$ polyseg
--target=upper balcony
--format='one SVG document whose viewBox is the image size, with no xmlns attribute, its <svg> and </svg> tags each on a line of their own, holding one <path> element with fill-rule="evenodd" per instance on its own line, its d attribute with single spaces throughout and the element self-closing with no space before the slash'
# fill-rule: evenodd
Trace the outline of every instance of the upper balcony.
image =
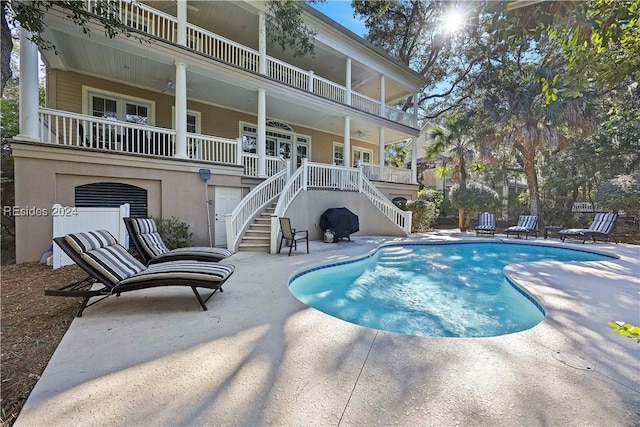
<svg viewBox="0 0 640 427">
<path fill-rule="evenodd" d="M 317 42 L 315 57 L 295 57 L 289 52 L 275 48 L 264 58 L 265 64 L 261 67 L 261 57 L 258 47 L 258 8 L 261 2 L 194 2 L 197 6 L 189 6 L 186 46 L 178 46 L 178 19 L 174 2 L 155 1 L 146 3 L 127 0 L 118 0 L 119 19 L 134 31 L 150 38 L 154 43 L 165 42 L 173 47 L 180 47 L 188 52 L 286 85 L 297 90 L 326 99 L 413 129 L 418 128 L 416 115 L 411 111 L 404 111 L 396 106 L 416 91 L 423 82 L 417 75 L 371 47 L 365 47 L 362 41 L 355 43 L 356 35 L 342 37 L 346 40 L 344 49 L 351 53 L 343 53 L 328 45 L 332 36 L 321 32 Z M 156 78 L 152 74 L 152 80 L 172 82 L 171 77 Z M 95 10 L 95 0 L 88 0 L 89 10 Z"/>
</svg>

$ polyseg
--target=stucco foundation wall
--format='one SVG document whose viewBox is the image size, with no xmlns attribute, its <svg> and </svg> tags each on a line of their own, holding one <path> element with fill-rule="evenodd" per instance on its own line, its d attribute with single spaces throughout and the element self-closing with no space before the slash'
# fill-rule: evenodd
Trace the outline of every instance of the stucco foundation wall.
<svg viewBox="0 0 640 427">
<path fill-rule="evenodd" d="M 132 160 L 126 156 L 108 155 L 101 153 L 64 155 L 65 150 L 38 145 L 14 144 L 15 170 L 16 206 L 37 208 L 42 212 L 47 211 L 47 215 L 35 215 L 16 217 L 16 263 L 38 261 L 43 252 L 50 248 L 53 230 L 52 206 L 57 203 L 67 206 L 75 206 L 75 186 L 100 182 L 116 182 L 138 186 L 147 190 L 148 215 L 167 218 L 174 216 L 189 224 L 195 245 L 207 246 L 209 242 L 203 181 L 198 176 L 199 167 L 209 167 L 212 171 L 212 176 L 208 183 L 208 193 L 211 200 L 215 200 L 215 187 L 220 186 L 241 188 L 244 195 L 249 191 L 241 176 L 241 167 L 237 171 L 229 167 L 219 170 L 210 166 L 184 161 L 161 161 L 145 158 Z M 215 206 L 211 204 L 210 211 L 213 232 Z"/>
<path fill-rule="evenodd" d="M 358 216 L 360 231 L 355 235 L 405 236 L 404 231 L 393 223 L 369 201 L 367 197 L 360 193 L 350 192 L 309 190 L 303 191 L 296 197 L 283 216 L 291 218 L 292 226 L 297 229 L 309 229 L 309 240 L 321 240 L 324 231 L 319 228 L 320 215 L 328 208 L 345 207 Z"/>
</svg>

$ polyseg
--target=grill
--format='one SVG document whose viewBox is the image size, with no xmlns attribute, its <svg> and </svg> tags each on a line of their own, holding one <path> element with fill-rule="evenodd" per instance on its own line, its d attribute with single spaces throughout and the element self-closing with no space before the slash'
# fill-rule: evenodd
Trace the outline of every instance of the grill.
<svg viewBox="0 0 640 427">
<path fill-rule="evenodd" d="M 319 224 L 321 229 L 324 231 L 329 230 L 333 231 L 334 235 L 334 241 L 341 238 L 348 238 L 350 241 L 350 235 L 358 231 L 359 231 L 359 217 L 346 208 L 342 207 L 343 208 L 332 208 L 328 209 L 321 215 Z"/>
</svg>

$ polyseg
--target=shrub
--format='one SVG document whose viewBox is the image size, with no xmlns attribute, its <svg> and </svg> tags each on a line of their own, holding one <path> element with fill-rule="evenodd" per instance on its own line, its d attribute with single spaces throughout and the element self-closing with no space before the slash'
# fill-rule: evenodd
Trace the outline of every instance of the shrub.
<svg viewBox="0 0 640 427">
<path fill-rule="evenodd" d="M 632 215 L 640 209 L 640 172 L 635 174 L 621 175 L 615 177 L 602 184 L 598 189 L 595 199 L 600 206 L 616 211 L 624 211 L 628 214 Z"/>
<path fill-rule="evenodd" d="M 444 195 L 442 191 L 434 188 L 424 188 L 418 191 L 417 196 L 418 200 L 428 201 L 434 203 L 436 209 L 439 211 L 441 210 L 441 205 L 444 199 Z"/>
<path fill-rule="evenodd" d="M 193 233 L 189 232 L 189 225 L 173 215 L 170 219 L 154 218 L 155 221 L 158 227 L 158 231 L 168 249 L 170 250 L 178 248 L 193 246 L 192 239 Z"/>
<path fill-rule="evenodd" d="M 497 192 L 479 182 L 469 182 L 464 190 L 460 188 L 459 183 L 451 187 L 449 199 L 453 208 L 462 209 L 470 213 L 489 212 L 495 212 L 500 210 L 501 206 L 501 199 Z"/>
<path fill-rule="evenodd" d="M 433 202 L 421 200 L 417 200 L 413 201 L 411 200 L 406 202 L 406 210 L 412 212 L 412 231 L 417 232 L 427 231 L 431 226 L 437 216 L 437 211 Z"/>
</svg>

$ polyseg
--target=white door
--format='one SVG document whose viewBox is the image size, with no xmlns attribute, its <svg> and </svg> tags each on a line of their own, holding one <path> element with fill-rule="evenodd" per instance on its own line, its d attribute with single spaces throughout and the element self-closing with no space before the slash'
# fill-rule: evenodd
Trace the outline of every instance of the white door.
<svg viewBox="0 0 640 427">
<path fill-rule="evenodd" d="M 219 246 L 226 247 L 227 243 L 226 238 L 226 233 L 225 214 L 231 213 L 236 206 L 240 203 L 242 196 L 242 191 L 240 188 L 230 187 L 225 187 L 215 186 L 215 217 L 214 221 L 215 225 L 214 230 L 214 246 L 221 247 Z"/>
</svg>

